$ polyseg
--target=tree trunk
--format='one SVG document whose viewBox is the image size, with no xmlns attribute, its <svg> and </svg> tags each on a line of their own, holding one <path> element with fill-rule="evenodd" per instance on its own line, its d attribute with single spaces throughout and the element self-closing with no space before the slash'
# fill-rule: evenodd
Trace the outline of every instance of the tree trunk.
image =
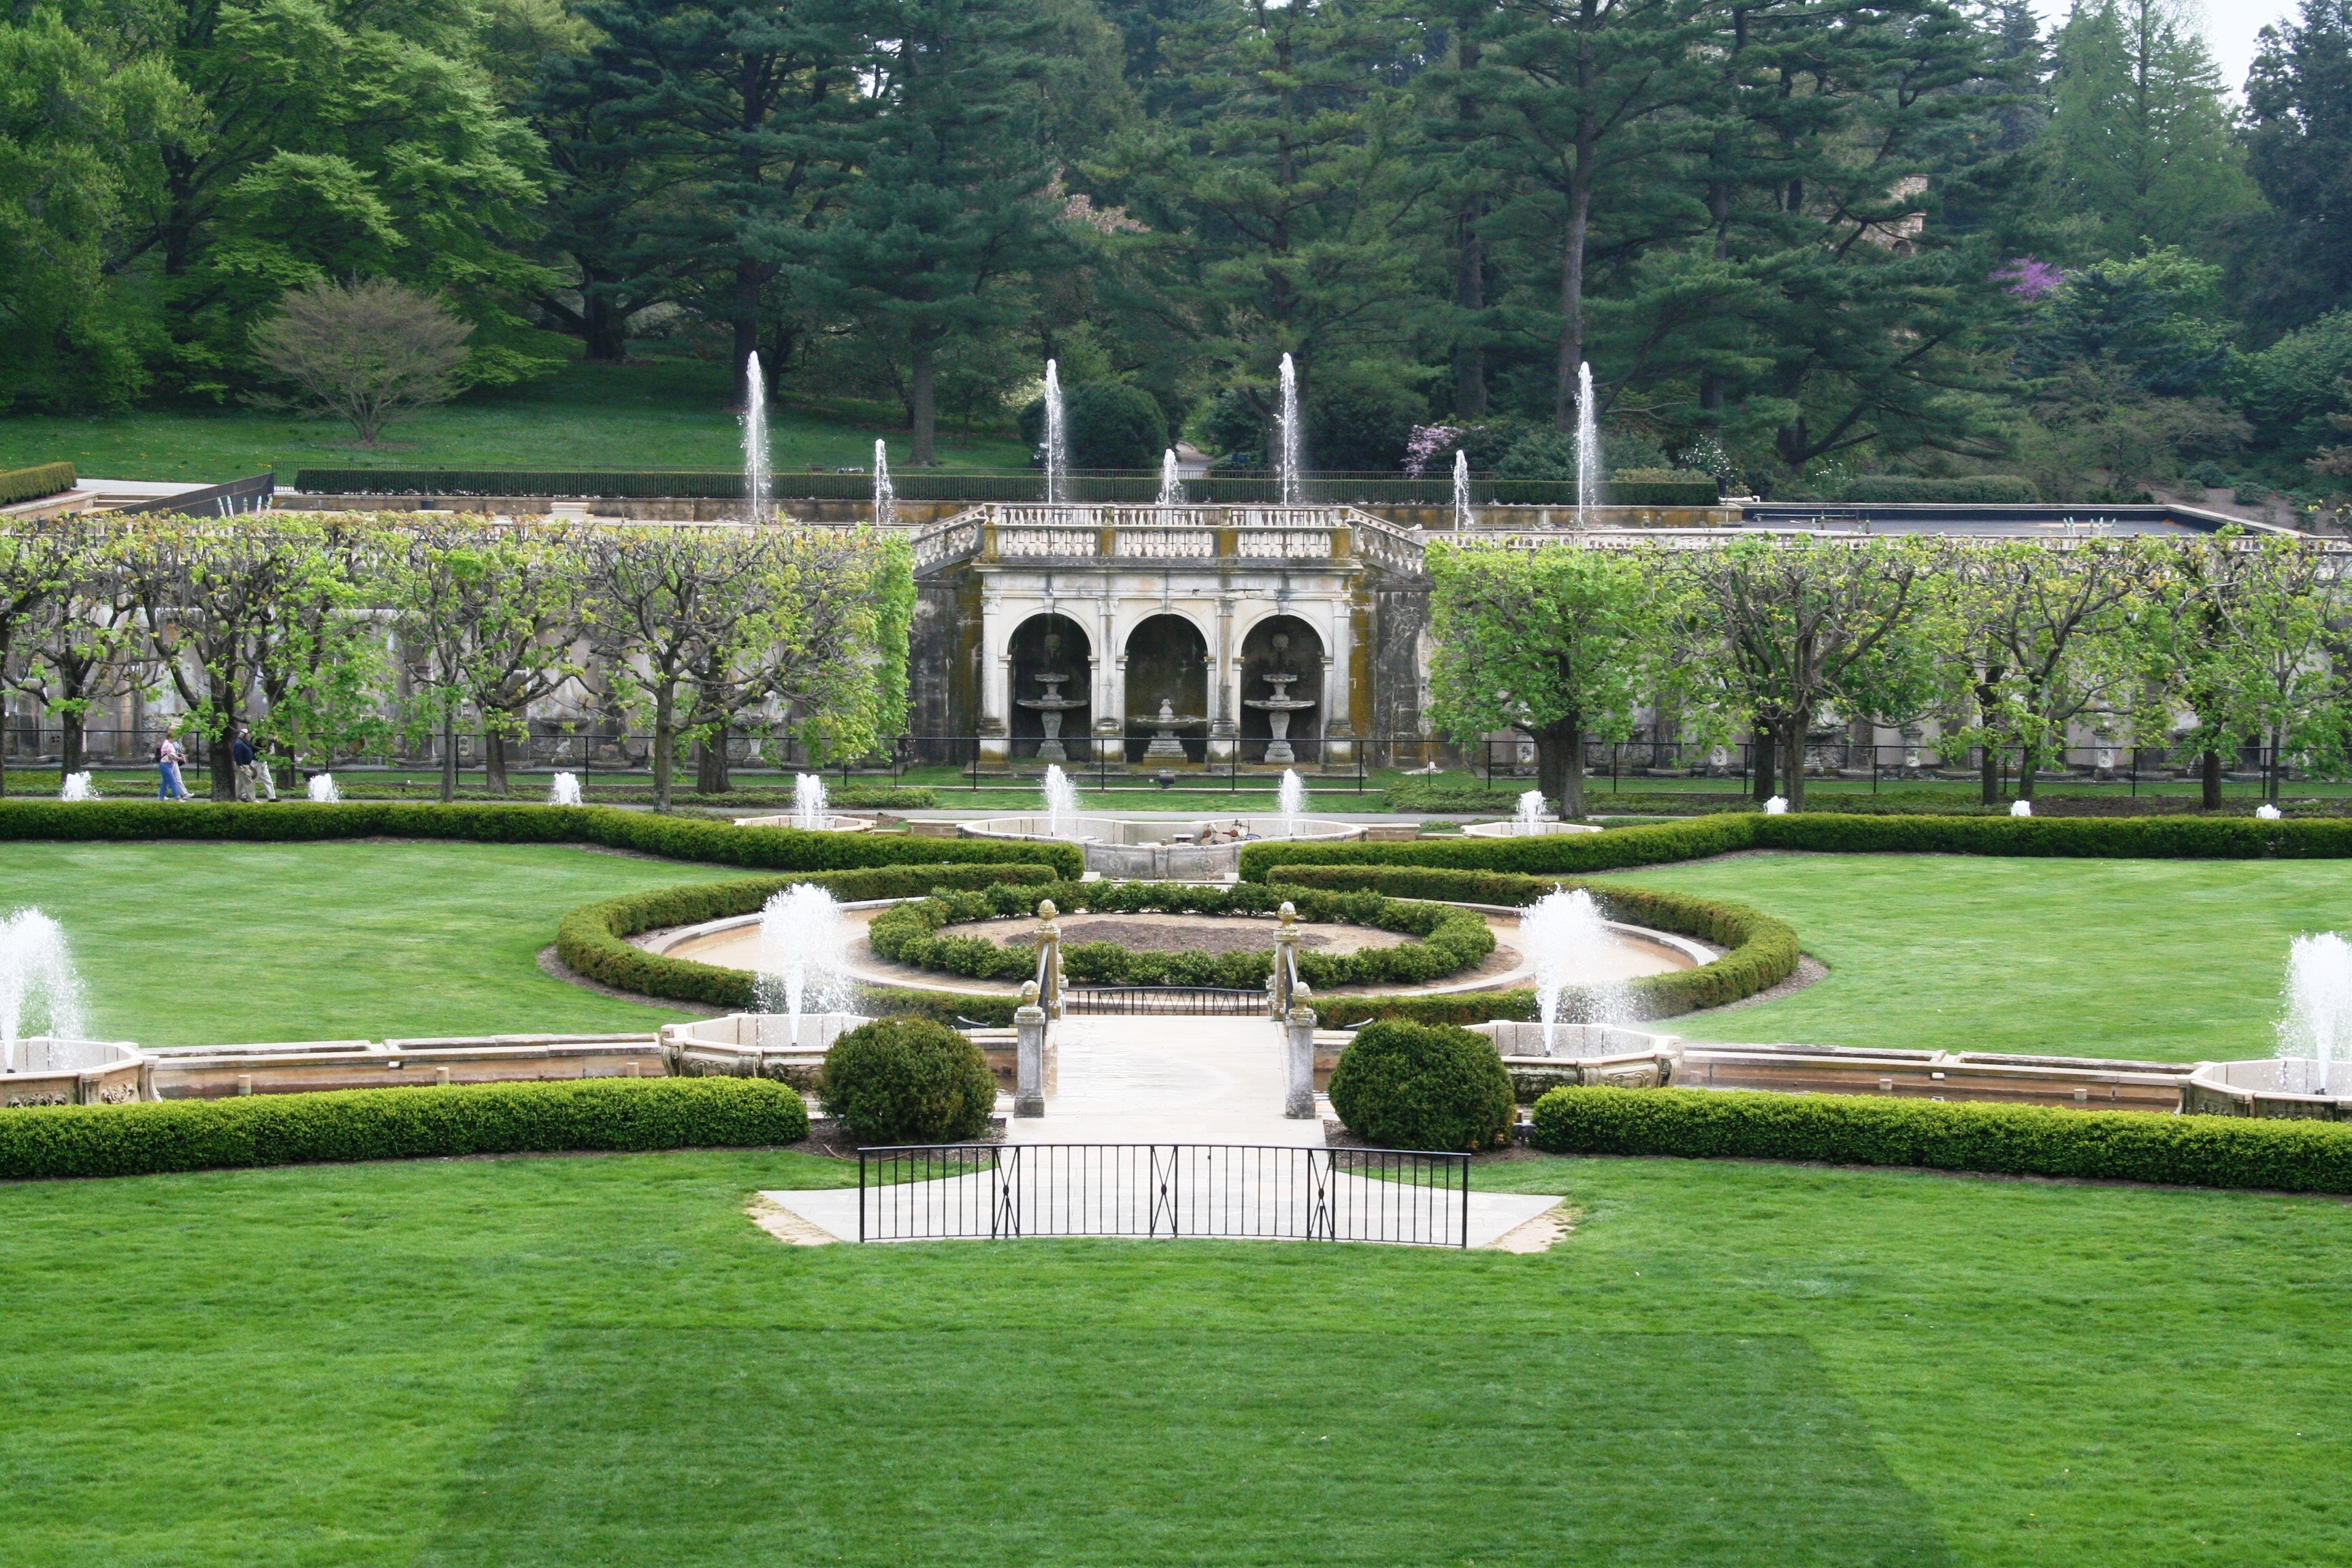
<svg viewBox="0 0 2352 1568">
<path fill-rule="evenodd" d="M 212 783 L 212 799 L 215 802 L 234 803 L 236 798 L 236 771 L 227 737 L 235 732 L 237 722 L 237 714 L 231 712 L 216 735 L 208 737 L 209 753 L 209 768 Z"/>
<path fill-rule="evenodd" d="M 1558 801 L 1563 819 L 1580 819 L 1586 813 L 1585 776 L 1580 719 L 1574 715 L 1531 730 L 1537 744 L 1538 785 L 1548 801 Z"/>
<path fill-rule="evenodd" d="M 456 713 L 453 707 L 446 705 L 440 736 L 442 754 L 440 761 L 440 800 L 445 804 L 454 803 L 457 785 L 457 765 Z"/>
<path fill-rule="evenodd" d="M 1987 805 L 1998 805 L 2000 801 L 2000 788 L 1998 749 L 1989 741 L 1980 749 L 1980 804 Z"/>
<path fill-rule="evenodd" d="M 1789 812 L 1799 812 L 1805 808 L 1805 756 L 1810 714 L 1797 714 L 1783 721 L 1778 748 L 1782 760 L 1783 786 L 1781 793 L 1787 800 Z"/>
<path fill-rule="evenodd" d="M 65 776 L 81 771 L 85 742 L 85 719 L 81 712 L 69 709 L 61 713 L 60 787 Z"/>
<path fill-rule="evenodd" d="M 929 334 L 918 335 L 913 347 L 910 400 L 912 432 L 911 463 L 920 468 L 936 464 L 935 430 L 935 346 Z"/>
<path fill-rule="evenodd" d="M 486 723 L 483 732 L 483 756 L 486 791 L 496 795 L 505 795 L 510 792 L 507 771 L 506 738 L 502 731 L 494 723 Z"/>
<path fill-rule="evenodd" d="M 2279 798 L 2282 770 L 2283 730 L 2274 726 L 2269 733 L 2269 750 L 2264 795 L 2266 802 L 2275 805 Z"/>
<path fill-rule="evenodd" d="M 582 324 L 585 360 L 597 363 L 620 363 L 626 358 L 627 314 L 617 308 L 608 295 L 593 282 L 583 282 Z"/>
<path fill-rule="evenodd" d="M 698 792 L 705 795 L 728 794 L 731 789 L 724 734 L 698 741 L 697 744 Z"/>
<path fill-rule="evenodd" d="M 1750 752 L 1752 769 L 1751 798 L 1759 804 L 1776 794 L 1776 765 L 1774 737 L 1768 725 L 1759 722 L 1751 732 Z"/>
<path fill-rule="evenodd" d="M 657 691 L 654 738 L 653 764 L 656 812 L 666 814 L 670 810 L 672 765 L 676 736 L 674 723 L 675 696 L 666 683 Z"/>
<path fill-rule="evenodd" d="M 2208 747 L 2202 753 L 2200 759 L 2201 786 L 2200 807 L 2208 811 L 2218 810 L 2222 805 L 2222 760 L 2217 749 Z"/>
<path fill-rule="evenodd" d="M 1475 231 L 1476 205 L 1472 204 L 1458 217 L 1462 236 L 1457 257 L 1456 305 L 1465 312 L 1483 310 L 1483 246 Z M 1454 358 L 1456 415 L 1472 421 L 1483 418 L 1488 410 L 1484 347 L 1475 342 L 1457 344 Z"/>
<path fill-rule="evenodd" d="M 1560 434 L 1571 434 L 1577 429 L 1579 370 L 1583 359 L 1584 326 L 1582 304 L 1586 241 L 1589 226 L 1590 191 L 1582 190 L 1571 195 L 1569 221 L 1563 241 L 1561 270 L 1561 322 L 1555 390 L 1555 428 Z"/>
<path fill-rule="evenodd" d="M 734 288 L 731 357 L 733 383 L 739 390 L 747 384 L 749 360 L 757 348 L 758 308 L 760 291 L 759 265 L 746 258 L 737 263 Z"/>
</svg>

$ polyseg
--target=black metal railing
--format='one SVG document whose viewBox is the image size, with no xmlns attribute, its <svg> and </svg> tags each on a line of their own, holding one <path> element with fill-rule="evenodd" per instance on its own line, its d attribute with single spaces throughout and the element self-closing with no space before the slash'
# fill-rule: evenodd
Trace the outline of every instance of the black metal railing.
<svg viewBox="0 0 2352 1568">
<path fill-rule="evenodd" d="M 890 1145 L 859 1151 L 859 1240 L 866 1241 L 1082 1237 L 1326 1240 L 1467 1247 L 1470 1160 L 1467 1154 L 1383 1150 L 1209 1144 L 1039 1144 Z"/>
<path fill-rule="evenodd" d="M 1259 990 L 1175 985 L 1139 985 L 1126 986 L 1070 987 L 1064 994 L 1065 1013 L 1094 1015 L 1265 1016 L 1268 1006 L 1266 994 Z"/>
</svg>

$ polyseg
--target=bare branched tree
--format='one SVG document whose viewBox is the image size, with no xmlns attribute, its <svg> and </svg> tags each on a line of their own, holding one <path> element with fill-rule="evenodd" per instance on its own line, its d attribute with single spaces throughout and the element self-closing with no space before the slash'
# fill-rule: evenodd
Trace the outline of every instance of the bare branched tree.
<svg viewBox="0 0 2352 1568">
<path fill-rule="evenodd" d="M 339 283 L 324 281 L 286 294 L 278 314 L 253 330 L 252 342 L 257 359 L 298 388 L 297 404 L 349 420 L 362 446 L 375 447 L 384 427 L 400 414 L 446 401 L 457 390 L 457 373 L 470 354 L 464 342 L 473 328 L 436 298 L 389 280 L 373 279 Z"/>
</svg>

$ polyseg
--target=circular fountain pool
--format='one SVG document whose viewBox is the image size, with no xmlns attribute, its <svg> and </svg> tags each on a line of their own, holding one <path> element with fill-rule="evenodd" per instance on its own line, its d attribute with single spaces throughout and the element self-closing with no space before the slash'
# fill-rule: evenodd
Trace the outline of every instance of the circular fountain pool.
<svg viewBox="0 0 2352 1568">
<path fill-rule="evenodd" d="M 1055 817 L 1042 814 L 986 819 L 958 824 L 959 837 L 1076 842 L 1082 848 L 1087 870 L 1112 878 L 1164 880 L 1211 880 L 1238 877 L 1241 847 L 1255 841 L 1338 841 L 1361 837 L 1362 826 L 1331 819 L 1246 815 L 1154 821 L 1076 815 Z"/>
</svg>

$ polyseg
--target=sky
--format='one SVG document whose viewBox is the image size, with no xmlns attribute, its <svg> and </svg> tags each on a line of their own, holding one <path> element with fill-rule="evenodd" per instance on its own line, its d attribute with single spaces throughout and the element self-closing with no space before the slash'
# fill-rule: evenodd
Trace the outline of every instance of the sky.
<svg viewBox="0 0 2352 1568">
<path fill-rule="evenodd" d="M 2205 0 L 2191 8 L 2202 10 L 2205 34 L 2226 85 L 2242 100 L 2245 79 L 2255 52 L 2257 34 L 2263 26 L 2293 16 L 2298 9 L 2294 0 Z M 2047 28 L 2062 21 L 2071 6 L 2070 0 L 2036 0 L 2036 7 Z"/>
</svg>

